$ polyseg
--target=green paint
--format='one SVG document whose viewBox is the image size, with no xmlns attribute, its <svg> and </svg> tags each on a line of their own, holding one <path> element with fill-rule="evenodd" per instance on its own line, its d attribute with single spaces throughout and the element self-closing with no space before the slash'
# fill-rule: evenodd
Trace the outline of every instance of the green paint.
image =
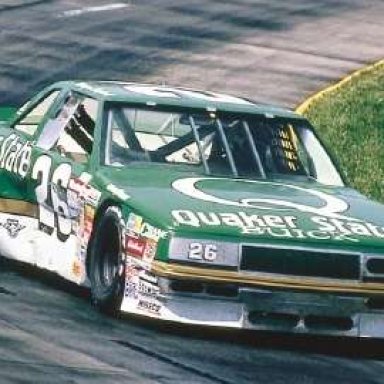
<svg viewBox="0 0 384 384">
<path fill-rule="evenodd" d="M 121 168 L 99 165 L 104 141 L 104 104 L 122 102 L 138 105 L 160 105 L 172 108 L 203 109 L 214 108 L 218 111 L 232 111 L 237 113 L 258 114 L 300 120 L 304 119 L 290 111 L 267 106 L 221 102 L 208 102 L 187 97 L 179 98 L 141 95 L 127 90 L 121 85 L 100 82 L 96 83 L 61 82 L 48 88 L 33 99 L 19 118 L 32 109 L 39 100 L 53 89 L 61 89 L 62 93 L 47 113 L 34 137 L 19 133 L 21 141 L 36 140 L 47 119 L 54 115 L 60 100 L 64 100 L 68 90 L 81 92 L 100 101 L 100 107 L 94 133 L 94 149 L 87 164 L 78 164 L 56 153 L 35 148 L 32 154 L 31 165 L 43 154 L 48 154 L 52 159 L 53 168 L 64 162 L 71 163 L 73 175 L 77 176 L 82 172 L 87 172 L 93 176 L 91 185 L 103 193 L 98 208 L 107 204 L 116 204 L 122 207 L 125 222 L 130 212 L 143 216 L 144 220 L 154 226 L 167 231 L 168 235 L 159 241 L 158 258 L 166 261 L 169 238 L 173 235 L 184 237 L 262 244 L 306 246 L 314 248 L 348 250 L 357 252 L 384 253 L 384 206 L 372 201 L 350 188 L 326 186 L 305 178 L 294 178 L 258 180 L 249 181 L 243 179 L 207 178 L 201 168 L 165 163 L 133 163 Z M 18 173 L 0 170 L 1 197 L 25 200 L 31 202 L 37 202 L 35 192 L 38 182 L 31 177 L 32 165 L 24 178 Z M 202 179 L 194 184 L 198 191 L 206 192 L 206 201 L 193 195 L 196 191 L 189 195 L 171 186 L 175 181 L 193 177 Z M 15 130 L 2 128 L 0 134 L 5 139 Z M 4 121 L 9 119 L 12 111 L 1 110 Z M 125 199 L 124 194 L 130 197 Z"/>
</svg>

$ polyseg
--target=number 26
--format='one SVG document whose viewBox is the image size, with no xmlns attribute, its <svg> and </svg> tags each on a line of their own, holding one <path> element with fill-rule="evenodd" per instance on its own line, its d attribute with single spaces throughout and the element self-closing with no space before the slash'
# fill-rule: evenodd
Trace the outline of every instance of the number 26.
<svg viewBox="0 0 384 384">
<path fill-rule="evenodd" d="M 60 195 L 60 191 L 66 191 L 72 171 L 71 165 L 67 163 L 63 163 L 56 167 L 50 179 L 50 173 L 52 166 L 52 159 L 46 155 L 41 155 L 36 161 L 33 168 L 31 177 L 39 182 L 35 190 L 37 202 L 39 206 L 39 219 L 40 225 L 46 226 L 51 234 L 56 227 L 59 240 L 66 241 L 71 232 L 71 221 L 69 217 L 69 211 L 66 199 L 62 199 Z"/>
</svg>

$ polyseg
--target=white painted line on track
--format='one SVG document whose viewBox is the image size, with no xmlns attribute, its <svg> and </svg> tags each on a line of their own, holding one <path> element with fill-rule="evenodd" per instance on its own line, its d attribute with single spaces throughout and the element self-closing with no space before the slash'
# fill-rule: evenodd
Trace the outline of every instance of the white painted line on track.
<svg viewBox="0 0 384 384">
<path fill-rule="evenodd" d="M 109 4 L 91 7 L 87 7 L 65 11 L 60 14 L 59 13 L 59 17 L 74 17 L 82 15 L 88 13 L 102 12 L 120 9 L 126 8 L 130 7 L 130 4 L 124 3 L 112 3 L 114 4 Z"/>
</svg>

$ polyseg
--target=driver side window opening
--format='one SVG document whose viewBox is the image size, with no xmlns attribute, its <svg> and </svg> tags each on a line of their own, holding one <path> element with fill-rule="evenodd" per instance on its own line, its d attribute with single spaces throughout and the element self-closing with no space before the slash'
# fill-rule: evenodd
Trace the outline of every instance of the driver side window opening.
<svg viewBox="0 0 384 384">
<path fill-rule="evenodd" d="M 81 163 L 86 163 L 92 151 L 94 131 L 97 113 L 98 102 L 94 99 L 73 93 L 68 95 L 60 109 L 56 113 L 54 117 L 47 122 L 39 138 L 37 145 L 48 150 L 55 150 L 64 156 Z"/>
<path fill-rule="evenodd" d="M 27 134 L 33 136 L 49 109 L 53 104 L 57 97 L 60 92 L 59 90 L 55 90 L 50 93 L 41 101 L 28 113 L 18 122 L 14 126 L 15 129 L 19 131 Z"/>
</svg>

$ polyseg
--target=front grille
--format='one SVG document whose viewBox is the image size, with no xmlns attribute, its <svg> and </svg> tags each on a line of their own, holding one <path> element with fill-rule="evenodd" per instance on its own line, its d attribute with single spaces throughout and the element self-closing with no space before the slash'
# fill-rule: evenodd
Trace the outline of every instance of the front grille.
<svg viewBox="0 0 384 384">
<path fill-rule="evenodd" d="M 294 328 L 298 325 L 300 320 L 300 316 L 295 314 L 274 312 L 269 312 L 251 311 L 248 315 L 248 321 L 253 324 L 257 326 L 278 327 L 285 328 L 289 329 Z"/>
<path fill-rule="evenodd" d="M 309 315 L 304 318 L 304 324 L 306 328 L 310 330 L 327 331 L 350 331 L 354 326 L 353 318 L 344 316 L 342 317 L 338 316 L 327 316 Z"/>
<path fill-rule="evenodd" d="M 379 258 L 373 257 L 369 259 L 368 259 L 366 263 L 366 267 L 369 273 L 372 274 L 380 275 L 384 275 L 384 258 Z"/>
<path fill-rule="evenodd" d="M 384 310 L 384 297 L 371 297 L 366 300 L 366 305 L 368 309 L 373 310 Z"/>
<path fill-rule="evenodd" d="M 251 311 L 248 315 L 248 321 L 256 326 L 262 326 L 272 328 L 277 328 L 289 330 L 298 327 L 301 321 L 303 325 L 308 331 L 341 332 L 346 332 L 352 330 L 354 326 L 354 323 L 352 317 L 344 316 L 328 316 L 310 315 L 302 317 L 298 314 L 279 312 L 269 312 Z"/>
<path fill-rule="evenodd" d="M 170 280 L 170 287 L 172 291 L 185 294 L 205 294 L 213 296 L 222 297 L 228 297 L 233 298 L 238 296 L 239 290 L 237 285 L 233 284 L 229 284 L 217 283 L 219 284 L 211 283 L 205 283 L 196 281 L 186 280 Z"/>
<path fill-rule="evenodd" d="M 360 254 L 350 253 L 340 253 L 333 251 L 320 251 L 309 249 L 275 248 L 260 246 L 243 245 L 242 250 L 240 270 L 246 271 L 308 277 L 312 277 L 342 279 L 356 280 L 360 279 L 361 271 Z"/>
<path fill-rule="evenodd" d="M 363 277 L 364 281 L 371 282 L 377 282 L 384 283 L 384 254 L 378 255 L 366 254 L 364 257 L 364 262 Z"/>
</svg>

